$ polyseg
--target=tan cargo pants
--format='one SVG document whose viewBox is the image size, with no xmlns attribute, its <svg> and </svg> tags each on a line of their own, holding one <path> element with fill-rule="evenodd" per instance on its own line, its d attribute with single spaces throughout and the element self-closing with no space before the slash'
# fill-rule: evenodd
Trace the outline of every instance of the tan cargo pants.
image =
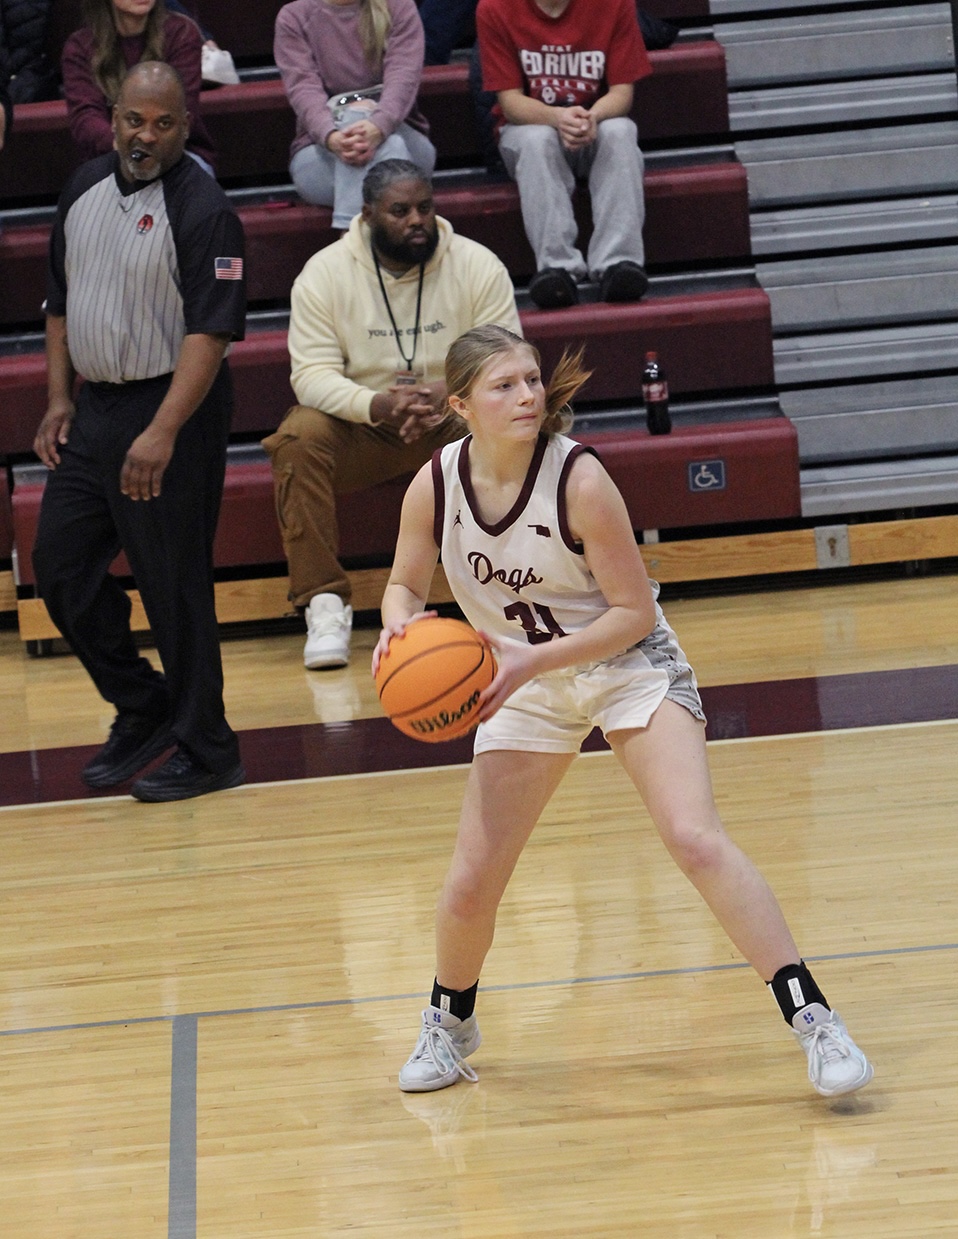
<svg viewBox="0 0 958 1239">
<path fill-rule="evenodd" d="M 453 418 L 428 431 L 414 444 L 403 443 L 395 429 L 385 424 L 370 425 L 345 421 L 309 407 L 293 405 L 276 431 L 262 441 L 272 464 L 276 510 L 289 569 L 289 599 L 299 609 L 305 608 L 315 594 L 336 593 L 348 604 L 350 600 L 350 582 L 338 559 L 339 537 L 335 495 L 364 489 L 420 468 L 438 448 L 463 436 L 465 427 Z"/>
</svg>

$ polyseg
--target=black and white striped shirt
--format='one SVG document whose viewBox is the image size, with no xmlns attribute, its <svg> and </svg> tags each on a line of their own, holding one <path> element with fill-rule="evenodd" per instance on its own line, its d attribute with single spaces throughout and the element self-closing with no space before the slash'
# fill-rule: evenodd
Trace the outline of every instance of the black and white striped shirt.
<svg viewBox="0 0 958 1239">
<path fill-rule="evenodd" d="M 157 181 L 129 184 L 119 173 L 116 155 L 111 152 L 84 165 L 70 179 L 61 197 L 51 241 L 46 313 L 66 317 L 68 349 L 75 369 L 88 380 L 116 384 L 157 377 L 174 371 L 185 334 L 221 334 L 242 339 L 245 319 L 244 241 L 241 223 L 219 185 L 186 155 Z"/>
</svg>

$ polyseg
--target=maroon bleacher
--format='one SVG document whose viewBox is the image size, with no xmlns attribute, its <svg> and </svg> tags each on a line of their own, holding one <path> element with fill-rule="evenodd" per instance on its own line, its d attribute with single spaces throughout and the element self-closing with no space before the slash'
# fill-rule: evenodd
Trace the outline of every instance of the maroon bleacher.
<svg viewBox="0 0 958 1239">
<path fill-rule="evenodd" d="M 283 550 L 275 513 L 269 464 L 264 458 L 263 462 L 230 464 L 227 473 L 217 535 L 214 546 L 214 559 L 218 568 L 227 568 L 242 565 L 265 565 L 283 561 Z M 12 528 L 18 555 L 19 583 L 24 586 L 35 586 L 32 555 L 45 481 L 32 478 L 28 481 L 15 484 L 12 500 Z M 111 567 L 118 576 L 130 576 L 131 572 L 125 556 L 120 554 Z"/>
<path fill-rule="evenodd" d="M 647 210 L 645 234 L 648 263 L 654 268 L 663 264 L 747 258 L 749 251 L 747 187 L 745 169 L 738 163 L 717 163 L 648 171 L 645 182 Z M 287 299 L 293 280 L 313 253 L 336 239 L 329 210 L 288 200 L 240 210 L 247 238 L 248 293 L 251 304 Z M 456 231 L 491 248 L 502 258 L 516 281 L 524 282 L 534 271 L 534 262 L 521 221 L 517 189 L 513 183 L 490 183 L 437 192 L 438 211 L 452 223 Z M 0 306 L 0 324 L 40 322 L 49 227 L 43 224 L 9 228 L 0 237 L 0 286 L 5 290 Z M 591 228 L 587 193 L 581 191 L 576 198 L 585 236 Z"/>
<path fill-rule="evenodd" d="M 629 305 L 586 304 L 564 311 L 524 311 L 522 317 L 524 334 L 542 351 L 544 369 L 551 369 L 566 344 L 586 346 L 585 362 L 594 372 L 582 394 L 582 402 L 640 397 L 640 359 L 646 349 L 656 349 L 669 359 L 670 390 L 677 396 L 727 389 L 766 388 L 773 383 L 771 318 L 768 299 L 760 288 L 747 288 L 687 297 L 657 298 Z M 235 433 L 263 433 L 275 427 L 291 398 L 285 331 L 255 332 L 233 350 L 231 362 L 236 393 Z"/>
<path fill-rule="evenodd" d="M 575 436 L 594 448 L 624 495 L 634 529 L 672 529 L 796 517 L 800 515 L 797 433 L 788 418 L 774 418 L 701 427 L 681 427 L 668 436 L 651 436 L 643 429 Z M 274 512 L 272 478 L 268 461 L 229 466 L 213 558 L 218 568 L 267 566 L 283 561 L 283 550 Z M 395 545 L 402 500 L 410 474 L 371 489 L 339 497 L 337 501 L 343 561 L 389 560 Z M 15 487 L 13 498 L 13 528 L 22 586 L 35 585 L 31 559 L 44 483 L 33 481 Z M 118 575 L 130 575 L 122 555 L 113 566 Z"/>
<path fill-rule="evenodd" d="M 46 407 L 46 367 L 44 353 L 29 353 L 0 358 L 0 458 L 30 452 L 35 433 Z"/>
<path fill-rule="evenodd" d="M 0 561 L 9 560 L 11 556 L 13 544 L 13 529 L 10 488 L 7 470 L 0 469 Z"/>
<path fill-rule="evenodd" d="M 649 436 L 643 431 L 611 431 L 574 435 L 595 448 L 608 472 L 624 496 L 635 529 L 678 529 L 797 517 L 801 515 L 797 431 L 786 416 L 712 425 L 677 427 L 667 436 Z"/>
<path fill-rule="evenodd" d="M 770 308 L 767 296 L 759 287 L 689 296 L 659 297 L 630 305 L 586 304 L 560 311 L 524 311 L 522 317 L 524 334 L 541 349 L 545 369 L 551 369 L 566 344 L 585 344 L 587 365 L 595 372 L 583 392 L 582 401 L 640 398 L 639 358 L 652 347 L 668 358 L 671 391 L 677 396 L 727 389 L 768 388 L 773 382 L 772 340 Z M 233 430 L 238 434 L 264 434 L 275 428 L 292 399 L 285 331 L 255 331 L 232 349 L 231 360 L 236 396 Z M 41 353 L 0 358 L 0 454 L 29 453 L 37 425 L 46 405 L 45 363 Z"/>
<path fill-rule="evenodd" d="M 637 85 L 634 113 L 644 142 L 727 133 L 728 117 L 724 52 L 717 42 L 702 40 L 651 53 L 655 72 Z M 289 148 L 294 132 L 294 119 L 279 79 L 205 91 L 201 97 L 202 113 L 217 149 L 217 175 L 223 183 L 258 181 L 266 183 L 287 178 Z M 69 135 L 65 102 L 57 101 L 17 106 L 13 129 L 0 162 L 0 200 L 9 205 L 26 200 L 53 199 L 78 161 Z M 443 162 L 482 162 L 465 64 L 425 68 L 420 91 L 420 105 L 433 126 L 433 136 Z"/>
<path fill-rule="evenodd" d="M 523 311 L 523 331 L 541 349 L 547 371 L 567 345 L 583 343 L 592 373 L 581 402 L 640 399 L 639 358 L 651 347 L 667 356 L 671 391 L 678 396 L 773 387 L 771 316 L 767 297 L 757 285 L 691 295 L 654 296 L 630 305 L 585 304 L 560 312 Z M 651 437 L 642 429 L 607 431 L 580 436 L 595 447 L 624 494 L 635 529 L 675 529 L 800 516 L 797 435 L 787 418 L 677 428 L 670 436 Z M 732 161 L 652 168 L 646 172 L 646 245 L 650 266 L 726 264 L 750 258 L 745 169 Z M 705 38 L 653 54 L 654 75 L 637 87 L 635 112 L 642 144 L 659 145 L 729 133 L 724 53 L 718 44 Z M 225 184 L 257 185 L 285 181 L 294 120 L 278 80 L 204 92 L 202 110 L 220 151 L 218 174 Z M 292 280 L 312 253 L 334 239 L 329 211 L 293 201 L 241 208 L 247 239 L 250 302 L 284 303 Z M 219 569 L 275 572 L 283 560 L 268 462 L 234 455 L 229 464 L 214 561 Z M 0 163 L 0 200 L 6 205 L 51 200 L 75 163 L 62 102 L 18 108 L 14 132 Z M 256 437 L 274 428 L 292 400 L 285 330 L 254 331 L 232 350 L 237 436 Z M 512 183 L 486 182 L 438 192 L 439 209 L 458 231 L 494 249 L 521 284 L 534 270 Z M 464 63 L 426 70 L 420 97 L 444 166 L 479 164 L 479 142 Z M 389 562 L 408 477 L 338 499 L 343 558 L 349 564 Z M 48 226 L 10 227 L 0 242 L 1 323 L 39 323 Z M 27 456 L 45 404 L 45 368 L 42 353 L 0 357 L 0 456 Z M 273 19 L 283 0 L 236 5 L 229 0 L 203 0 L 203 21 L 240 62 L 271 58 Z M 31 555 L 43 485 L 37 476 L 4 495 L 5 474 L 0 473 L 0 561 L 16 546 L 22 584 L 32 584 Z M 708 0 L 644 0 L 649 14 L 692 21 L 709 18 Z M 584 232 L 590 228 L 587 195 L 581 194 L 576 206 Z M 72 21 L 77 0 L 63 0 L 62 22 Z"/>
<path fill-rule="evenodd" d="M 764 388 L 774 383 L 770 305 L 764 291 L 757 286 L 688 296 L 657 297 L 638 303 L 620 305 L 593 303 L 562 311 L 527 311 L 522 316 L 524 334 L 541 350 L 544 371 L 550 372 L 566 345 L 585 344 L 585 363 L 594 372 L 582 392 L 582 402 L 640 398 L 640 364 L 647 349 L 655 349 L 667 360 L 671 391 L 676 395 L 689 395 L 725 389 Z"/>
<path fill-rule="evenodd" d="M 685 297 L 653 298 L 641 303 L 620 305 L 588 304 L 561 311 L 523 311 L 523 333 L 542 350 L 544 368 L 549 370 L 566 344 L 586 344 L 586 363 L 594 372 L 582 394 L 582 402 L 640 397 L 639 359 L 646 349 L 655 348 L 668 358 L 671 391 L 679 396 L 725 389 L 766 388 L 773 383 L 771 320 L 768 298 L 759 287 Z M 290 398 L 289 369 L 285 331 L 255 332 L 233 350 L 232 365 L 236 394 L 235 432 L 260 434 L 275 427 Z"/>
</svg>

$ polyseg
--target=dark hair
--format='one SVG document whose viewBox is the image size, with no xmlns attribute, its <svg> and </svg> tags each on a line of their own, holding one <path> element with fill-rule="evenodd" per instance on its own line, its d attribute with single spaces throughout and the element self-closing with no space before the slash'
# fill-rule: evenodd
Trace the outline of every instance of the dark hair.
<svg viewBox="0 0 958 1239">
<path fill-rule="evenodd" d="M 113 0 L 83 0 L 83 17 L 93 34 L 93 47 L 92 66 L 95 79 L 110 105 L 115 104 L 127 67 L 122 54 L 115 16 Z M 141 61 L 164 60 L 164 25 L 167 14 L 164 0 L 157 1 L 148 15 L 145 30 L 145 46 Z"/>
<path fill-rule="evenodd" d="M 528 350 L 537 366 L 541 366 L 541 357 L 535 346 L 508 329 L 497 324 L 488 324 L 471 329 L 456 339 L 447 352 L 445 370 L 447 397 L 467 398 L 481 370 L 493 358 L 520 348 Z M 584 369 L 582 363 L 584 347 L 574 351 L 565 349 L 545 387 L 545 415 L 541 429 L 548 434 L 564 432 L 571 428 L 573 417 L 571 401 L 592 373 Z"/>
<path fill-rule="evenodd" d="M 373 165 L 364 177 L 362 185 L 362 195 L 364 204 L 375 205 L 391 185 L 402 180 L 415 180 L 423 182 L 431 187 L 431 179 L 416 164 L 409 160 L 393 158 L 383 160 Z"/>
</svg>

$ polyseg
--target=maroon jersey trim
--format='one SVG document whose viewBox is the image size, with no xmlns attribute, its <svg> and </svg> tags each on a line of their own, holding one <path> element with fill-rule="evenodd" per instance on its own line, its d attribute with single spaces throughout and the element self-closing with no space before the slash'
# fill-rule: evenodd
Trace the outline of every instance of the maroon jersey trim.
<svg viewBox="0 0 958 1239">
<path fill-rule="evenodd" d="M 594 449 L 582 444 L 578 444 L 570 450 L 563 464 L 557 486 L 556 505 L 560 535 L 565 546 L 574 553 L 580 555 L 584 553 L 583 545 L 574 538 L 569 526 L 568 519 L 566 492 L 568 478 L 572 467 L 577 459 L 585 452 L 599 458 Z"/>
<path fill-rule="evenodd" d="M 468 456 L 470 437 L 463 441 L 458 460 L 458 469 L 460 481 L 471 513 L 475 522 L 483 532 L 491 536 L 498 536 L 511 526 L 519 519 L 528 503 L 537 479 L 548 442 L 548 437 L 541 433 L 537 440 L 533 456 L 521 488 L 513 507 L 502 519 L 493 525 L 487 524 L 480 515 L 476 498 L 472 487 Z"/>
<path fill-rule="evenodd" d="M 431 469 L 434 492 L 434 509 L 433 532 L 434 540 L 437 548 L 441 550 L 444 525 L 445 497 L 445 491 L 441 460 L 442 448 L 435 450 L 431 459 Z"/>
</svg>

